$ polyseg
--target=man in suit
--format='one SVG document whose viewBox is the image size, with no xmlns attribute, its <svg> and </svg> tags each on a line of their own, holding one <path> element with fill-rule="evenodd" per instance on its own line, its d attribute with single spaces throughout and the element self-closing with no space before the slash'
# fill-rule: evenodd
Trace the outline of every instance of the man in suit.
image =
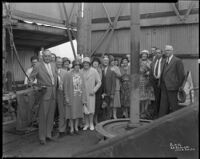
<svg viewBox="0 0 200 159">
<path fill-rule="evenodd" d="M 63 137 L 66 133 L 66 119 L 65 121 L 66 114 L 65 116 L 66 112 L 64 101 L 63 83 L 63 79 L 65 75 L 66 73 L 67 75 L 67 71 L 64 69 L 62 67 L 63 62 L 61 57 L 57 57 L 56 60 L 56 64 L 58 73 L 57 86 L 57 96 L 56 101 L 58 105 L 58 109 L 59 123 L 59 129 L 58 127 L 59 133 L 59 137 Z"/>
<path fill-rule="evenodd" d="M 102 95 L 105 100 L 105 97 L 109 99 L 107 104 L 107 107 L 103 108 L 105 109 L 105 113 L 103 118 L 106 120 L 112 119 L 111 118 L 111 111 L 110 104 L 112 99 L 113 101 L 114 97 L 114 96 L 116 84 L 115 74 L 111 69 L 109 65 L 109 59 L 108 57 L 104 57 L 103 61 L 104 67 L 102 74 L 102 81 L 103 93 Z"/>
<path fill-rule="evenodd" d="M 178 101 L 177 96 L 178 90 L 181 86 L 184 80 L 184 75 L 185 75 L 184 71 L 184 67 L 182 61 L 178 58 L 173 55 L 173 47 L 170 45 L 166 45 L 165 48 L 165 53 L 166 59 L 163 68 L 160 80 L 161 94 L 161 100 L 160 104 L 159 117 L 161 117 L 169 113 L 177 110 L 178 108 Z"/>
<path fill-rule="evenodd" d="M 159 83 L 159 80 L 161 76 L 161 73 L 164 59 L 163 58 L 162 50 L 158 48 L 156 48 L 156 54 L 154 59 L 151 64 L 150 77 L 150 81 L 153 87 L 155 96 L 155 101 L 153 101 L 154 109 L 154 114 L 156 118 L 158 115 L 160 104 L 161 91 Z"/>
<path fill-rule="evenodd" d="M 42 54 L 43 61 L 37 63 L 32 72 L 30 76 L 31 82 L 29 83 L 33 82 L 36 77 L 37 79 L 37 83 L 45 88 L 45 89 L 41 98 L 39 109 L 39 136 L 40 142 L 41 144 L 45 144 L 47 139 L 48 140 L 52 140 L 53 142 L 52 134 L 54 117 L 56 102 L 56 94 L 57 74 L 57 70 L 55 64 L 50 62 L 51 60 L 51 52 L 48 50 L 44 50 Z"/>
</svg>

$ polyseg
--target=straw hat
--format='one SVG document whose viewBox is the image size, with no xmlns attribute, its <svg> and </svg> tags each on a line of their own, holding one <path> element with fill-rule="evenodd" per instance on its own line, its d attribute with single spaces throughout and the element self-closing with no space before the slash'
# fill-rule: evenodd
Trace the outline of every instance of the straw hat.
<svg viewBox="0 0 200 159">
<path fill-rule="evenodd" d="M 143 50 L 139 53 L 142 54 L 140 55 L 145 54 L 149 55 L 149 51 L 147 50 Z"/>
<path fill-rule="evenodd" d="M 83 61 L 82 63 L 86 62 L 90 64 L 91 62 L 89 57 L 85 57 L 84 56 Z"/>
</svg>

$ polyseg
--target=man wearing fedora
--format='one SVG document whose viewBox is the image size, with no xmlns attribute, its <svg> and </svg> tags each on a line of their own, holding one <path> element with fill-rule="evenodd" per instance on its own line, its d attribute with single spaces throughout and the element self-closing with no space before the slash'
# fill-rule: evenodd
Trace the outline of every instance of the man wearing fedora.
<svg viewBox="0 0 200 159">
<path fill-rule="evenodd" d="M 164 52 L 165 51 L 166 60 L 165 60 L 161 76 L 160 81 L 161 95 L 160 108 L 159 113 L 159 117 L 161 117 L 169 113 L 177 110 L 178 108 L 178 101 L 177 97 L 178 91 L 182 84 L 184 80 L 185 73 L 184 72 L 184 67 L 182 62 L 181 59 L 178 58 L 174 56 L 173 48 L 171 45 L 167 45 L 166 44 Z"/>
</svg>

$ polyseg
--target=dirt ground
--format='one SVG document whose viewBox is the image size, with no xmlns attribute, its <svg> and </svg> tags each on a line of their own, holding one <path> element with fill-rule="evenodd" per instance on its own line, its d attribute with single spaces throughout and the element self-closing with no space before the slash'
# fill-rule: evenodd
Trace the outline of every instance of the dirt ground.
<svg viewBox="0 0 200 159">
<path fill-rule="evenodd" d="M 38 139 L 38 135 L 37 131 L 33 132 L 32 134 L 22 135 L 15 135 L 4 131 L 3 136 L 3 157 L 70 157 L 72 154 L 97 144 L 100 141 L 101 137 L 96 131 L 91 131 L 89 130 L 85 131 L 81 130 L 79 135 L 67 135 L 61 138 L 60 139 L 59 137 L 57 141 L 50 141 L 45 145 L 40 145 Z"/>
</svg>

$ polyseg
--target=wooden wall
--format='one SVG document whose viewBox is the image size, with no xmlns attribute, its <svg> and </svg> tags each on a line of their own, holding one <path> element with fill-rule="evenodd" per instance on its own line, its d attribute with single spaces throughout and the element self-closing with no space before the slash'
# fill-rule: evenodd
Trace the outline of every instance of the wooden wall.
<svg viewBox="0 0 200 159">
<path fill-rule="evenodd" d="M 195 86 L 198 86 L 198 64 L 197 60 L 199 57 L 199 19 L 198 21 L 199 13 L 199 3 L 200 2 L 196 1 L 192 4 L 194 5 L 188 17 L 185 21 L 181 21 L 174 11 L 171 3 L 140 3 L 140 24 L 141 28 L 140 33 L 140 50 L 145 49 L 149 49 L 153 46 L 163 49 L 166 44 L 173 45 L 176 55 L 183 59 L 185 67 L 185 71 L 190 70 L 192 71 L 192 75 Z M 84 18 L 88 25 L 85 26 L 85 39 L 91 39 L 91 41 L 87 40 L 84 41 L 86 48 L 82 50 L 93 50 L 100 39 L 105 32 L 109 25 L 109 22 L 105 10 L 102 5 L 102 3 L 85 3 L 85 17 Z M 122 13 L 120 14 L 118 23 L 113 36 L 111 40 L 109 40 L 108 36 L 104 39 L 102 45 L 100 45 L 94 54 L 100 54 L 104 53 L 105 47 L 108 47 L 108 53 L 119 55 L 126 54 L 130 54 L 130 12 L 129 3 L 125 3 Z M 113 21 L 119 7 L 120 3 L 106 3 L 104 4 L 111 19 Z M 179 12 L 182 17 L 184 17 L 188 10 L 187 10 L 192 3 L 189 1 L 179 1 L 178 6 Z M 108 41 L 111 41 L 108 46 Z M 90 48 L 87 46 L 92 46 Z"/>
<path fill-rule="evenodd" d="M 170 26 L 148 27 L 141 27 L 140 42 L 141 40 L 140 46 L 141 50 L 145 49 L 149 50 L 153 46 L 159 47 L 159 48 L 163 49 L 166 44 L 169 44 L 174 46 L 175 53 L 178 54 L 198 54 L 199 46 L 199 24 L 189 24 L 187 25 L 174 25 Z M 109 46 L 109 53 L 123 53 L 125 54 L 130 53 L 130 30 L 128 29 L 124 29 L 122 30 L 116 30 L 113 37 L 110 45 Z M 103 34 L 105 32 L 103 31 L 94 31 L 96 32 L 92 32 L 92 37 L 91 44 L 93 50 L 95 46 L 95 45 Z M 103 43 L 99 48 L 96 53 L 102 53 L 103 49 L 107 46 L 108 40 L 108 38 L 106 38 Z"/>
<path fill-rule="evenodd" d="M 23 81 L 25 77 L 25 76 L 14 54 L 14 64 L 13 62 L 14 67 L 12 66 L 11 59 L 11 54 L 9 49 L 7 52 L 7 59 L 6 68 L 7 72 L 8 70 L 12 72 L 12 69 L 14 73 L 14 77 L 15 81 Z M 31 65 L 30 58 L 35 55 L 34 50 L 30 48 L 17 48 L 18 54 L 22 65 L 25 70 L 26 71 Z"/>
</svg>

